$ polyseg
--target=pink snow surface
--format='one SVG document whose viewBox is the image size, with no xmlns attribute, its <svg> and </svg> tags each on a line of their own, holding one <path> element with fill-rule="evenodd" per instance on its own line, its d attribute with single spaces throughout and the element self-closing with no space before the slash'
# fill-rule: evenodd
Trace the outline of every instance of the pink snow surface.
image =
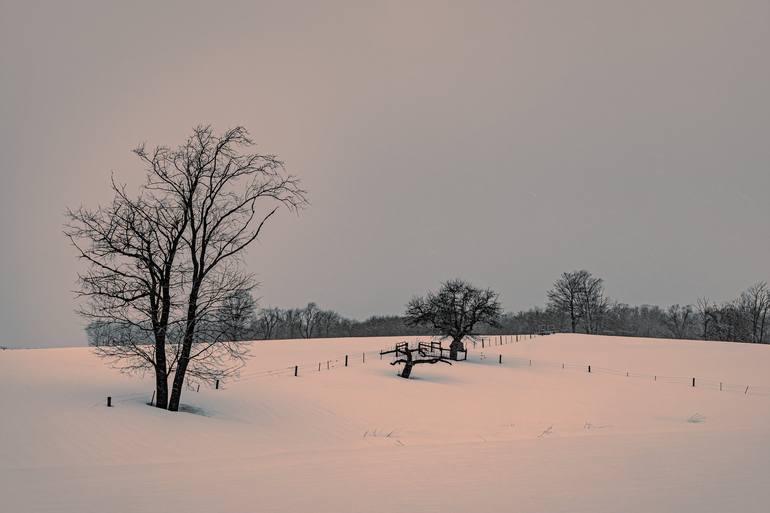
<svg viewBox="0 0 770 513">
<path fill-rule="evenodd" d="M 770 346 L 571 335 L 551 335 L 498 345 L 471 346 L 468 362 L 417 366 L 411 380 L 403 380 L 378 352 L 403 338 L 271 341 L 253 343 L 252 356 L 239 381 L 224 382 L 220 391 L 203 384 L 199 392 L 186 391 L 182 401 L 200 412 L 174 414 L 146 406 L 152 391 L 152 378 L 126 377 L 107 367 L 86 348 L 0 351 L 0 509 L 1 513 L 305 512 L 354 513 L 377 512 L 509 512 L 770 512 Z M 104 406 L 107 395 L 113 396 L 114 408 Z"/>
</svg>

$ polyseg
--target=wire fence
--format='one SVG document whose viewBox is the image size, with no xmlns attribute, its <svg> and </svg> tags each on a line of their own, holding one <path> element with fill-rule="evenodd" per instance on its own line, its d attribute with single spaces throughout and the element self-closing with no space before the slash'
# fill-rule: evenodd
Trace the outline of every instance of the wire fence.
<svg viewBox="0 0 770 513">
<path fill-rule="evenodd" d="M 512 362 L 521 366 L 578 371 L 593 374 L 606 375 L 625 378 L 642 379 L 654 383 L 674 384 L 728 393 L 738 393 L 745 395 L 770 397 L 770 386 L 730 382 L 711 377 L 705 377 L 696 375 L 686 376 L 677 376 L 634 372 L 627 370 L 603 367 L 587 364 L 579 364 L 505 356 L 506 363 Z"/>
<path fill-rule="evenodd" d="M 257 370 L 243 373 L 230 381 L 241 382 L 264 378 L 303 376 L 310 374 L 315 374 L 340 368 L 366 364 L 371 361 L 383 359 L 382 352 L 396 349 L 396 344 L 379 349 L 352 353 L 318 361 L 306 361 L 280 368 Z M 469 337 L 464 340 L 467 349 L 471 346 L 481 348 L 494 347 L 531 339 L 537 335 L 531 334 L 515 334 L 511 335 L 489 335 Z M 445 339 L 445 337 L 434 336 L 429 338 L 428 342 L 437 342 Z"/>
<path fill-rule="evenodd" d="M 521 366 L 577 371 L 595 374 L 640 379 L 667 384 L 675 384 L 722 392 L 752 396 L 770 397 L 770 386 L 745 384 L 723 381 L 712 377 L 692 376 L 676 376 L 633 372 L 629 370 L 618 369 L 574 363 L 525 358 L 499 354 L 498 359 L 499 364 L 514 364 Z M 380 349 L 351 353 L 319 361 L 306 361 L 280 368 L 251 371 L 240 375 L 232 381 L 241 382 L 267 378 L 298 377 L 317 374 L 342 368 L 366 364 L 370 362 L 383 360 L 383 352 L 395 349 L 395 344 Z M 510 335 L 482 335 L 466 338 L 464 342 L 469 355 L 474 356 L 477 360 L 489 358 L 489 350 L 496 347 L 537 339 L 538 334 L 512 334 Z M 445 341 L 445 337 L 430 337 L 429 342 Z"/>
</svg>

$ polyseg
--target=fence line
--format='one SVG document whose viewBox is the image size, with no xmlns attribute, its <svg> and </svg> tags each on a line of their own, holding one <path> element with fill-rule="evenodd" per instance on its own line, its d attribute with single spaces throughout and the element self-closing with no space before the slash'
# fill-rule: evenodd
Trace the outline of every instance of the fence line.
<svg viewBox="0 0 770 513">
<path fill-rule="evenodd" d="M 381 349 L 352 353 L 331 359 L 299 363 L 282 368 L 259 370 L 242 374 L 233 382 L 249 381 L 254 379 L 289 376 L 300 376 L 332 370 L 344 366 L 346 355 L 348 359 L 348 366 L 361 365 L 370 360 L 382 360 L 380 352 L 395 349 L 395 344 Z M 471 344 L 487 347 L 494 347 L 531 339 L 536 336 L 532 334 L 513 334 L 511 335 L 481 335 L 470 337 L 465 341 L 466 347 Z M 430 340 L 435 341 L 446 339 L 448 337 L 433 336 Z"/>
<path fill-rule="evenodd" d="M 731 383 L 713 378 L 707 378 L 696 376 L 673 376 L 642 373 L 610 368 L 593 366 L 589 364 L 582 365 L 572 363 L 543 360 L 528 359 L 517 357 L 506 357 L 506 361 L 518 362 L 523 366 L 549 367 L 559 369 L 579 370 L 583 372 L 630 378 L 642 378 L 654 382 L 659 382 L 669 384 L 678 384 L 692 387 L 724 392 L 739 393 L 747 395 L 770 397 L 770 386 Z"/>
<path fill-rule="evenodd" d="M 562 370 L 577 370 L 590 373 L 649 380 L 669 384 L 678 384 L 719 391 L 747 395 L 770 397 L 770 386 L 752 385 L 731 383 L 715 379 L 696 376 L 670 376 L 633 372 L 626 370 L 592 366 L 588 364 L 581 364 L 507 356 L 500 355 L 499 363 L 519 362 L 523 366 L 551 367 Z M 372 360 L 382 360 L 381 352 L 395 348 L 395 344 L 382 349 L 357 352 L 326 360 L 300 363 L 281 368 L 255 371 L 244 374 L 237 378 L 237 382 L 263 378 L 300 376 L 316 374 L 346 366 L 363 365 Z M 536 339 L 537 334 L 511 334 L 509 335 L 479 335 L 465 340 L 466 349 L 487 350 L 497 347 Z M 433 336 L 432 341 L 442 340 L 447 337 Z M 478 357 L 479 352 L 475 351 Z"/>
</svg>

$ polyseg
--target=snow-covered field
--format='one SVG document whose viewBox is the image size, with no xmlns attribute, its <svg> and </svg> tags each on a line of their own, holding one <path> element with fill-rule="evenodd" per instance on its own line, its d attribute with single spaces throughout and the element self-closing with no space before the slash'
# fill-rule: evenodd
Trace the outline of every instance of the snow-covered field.
<svg viewBox="0 0 770 513">
<path fill-rule="evenodd" d="M 152 392 L 151 379 L 128 378 L 108 368 L 86 348 L 0 351 L 0 511 L 5 512 L 321 512 L 338 513 L 391 512 L 765 512 L 770 510 L 770 346 L 688 341 L 663 341 L 575 335 L 552 335 L 471 350 L 468 363 L 416 366 L 412 380 L 403 380 L 377 352 L 399 340 L 385 338 L 256 342 L 241 381 L 224 383 L 220 390 L 187 391 L 182 400 L 198 412 L 173 414 L 145 406 Z M 104 406 L 107 395 L 113 396 L 114 408 Z M 293 376 L 293 365 L 301 365 L 298 378 Z M 276 375 L 263 370 L 284 369 Z"/>
</svg>

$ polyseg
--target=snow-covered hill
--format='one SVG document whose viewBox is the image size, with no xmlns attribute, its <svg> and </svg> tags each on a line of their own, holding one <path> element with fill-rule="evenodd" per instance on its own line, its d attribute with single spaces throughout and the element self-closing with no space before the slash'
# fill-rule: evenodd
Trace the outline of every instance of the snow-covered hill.
<svg viewBox="0 0 770 513">
<path fill-rule="evenodd" d="M 689 341 L 669 341 L 574 335 L 552 335 L 530 339 L 494 338 L 471 347 L 468 362 L 417 366 L 410 381 L 396 377 L 389 358 L 379 359 L 378 351 L 400 340 L 387 338 L 254 342 L 251 359 L 240 380 L 185 393 L 183 400 L 195 413 L 173 414 L 145 406 L 152 393 L 152 379 L 121 376 L 84 348 L 0 351 L 0 511 L 5 512 L 287 512 L 668 512 L 767 512 L 770 505 L 770 346 Z M 104 406 L 107 395 L 113 396 L 114 408 Z"/>
</svg>

